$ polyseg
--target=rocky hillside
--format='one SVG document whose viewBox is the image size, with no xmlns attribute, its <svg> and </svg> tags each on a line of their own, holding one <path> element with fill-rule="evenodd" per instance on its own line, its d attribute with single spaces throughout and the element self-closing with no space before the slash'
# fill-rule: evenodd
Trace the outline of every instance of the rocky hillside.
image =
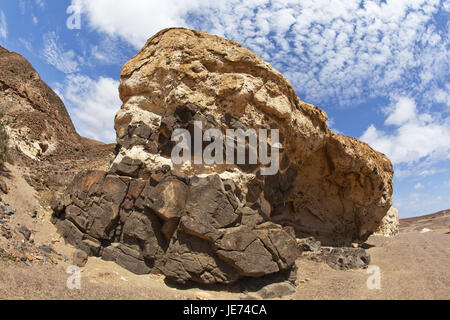
<svg viewBox="0 0 450 320">
<path fill-rule="evenodd" d="M 11 157 L 15 164 L 22 167 L 25 177 L 37 190 L 47 192 L 47 199 L 52 192 L 64 189 L 76 173 L 83 168 L 104 168 L 108 162 L 108 154 L 113 150 L 113 146 L 81 137 L 76 131 L 68 113 L 63 103 L 59 97 L 40 77 L 34 68 L 23 56 L 0 47 L 0 108 L 4 113 L 3 121 L 6 126 L 9 138 Z"/>
<path fill-rule="evenodd" d="M 56 93 L 45 83 L 41 79 L 39 75 L 28 61 L 20 55 L 0 47 L 0 107 L 4 110 L 10 130 L 9 134 L 15 149 L 34 160 L 42 159 L 51 155 L 73 153 L 83 149 L 81 138 L 76 131 L 67 111 L 63 103 Z"/>
</svg>

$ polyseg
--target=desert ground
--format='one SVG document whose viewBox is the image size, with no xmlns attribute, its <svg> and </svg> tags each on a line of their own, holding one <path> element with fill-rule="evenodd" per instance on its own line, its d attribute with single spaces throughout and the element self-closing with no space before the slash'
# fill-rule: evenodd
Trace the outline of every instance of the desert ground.
<svg viewBox="0 0 450 320">
<path fill-rule="evenodd" d="M 72 258 L 75 248 L 65 244 L 50 221 L 51 212 L 49 208 L 41 207 L 38 194 L 23 177 L 24 172 L 16 166 L 8 165 L 8 175 L 3 178 L 9 187 L 9 194 L 1 196 L 3 200 L 11 205 L 15 212 L 10 225 L 26 225 L 32 232 L 36 246 L 48 246 L 59 254 L 59 258 L 44 262 L 40 260 L 28 261 L 15 261 L 5 258 L 0 259 L 0 298 L 5 299 L 173 299 L 179 300 L 201 299 L 248 299 L 253 297 L 252 293 L 245 294 L 238 285 L 227 287 L 205 287 L 194 285 L 182 288 L 165 282 L 163 277 L 158 275 L 136 275 L 113 263 L 90 257 L 85 267 L 81 269 L 81 290 L 71 290 L 67 288 L 67 280 L 70 275 L 65 271 L 72 263 Z M 364 270 L 336 271 L 324 263 L 314 262 L 303 257 L 297 259 L 299 286 L 294 294 L 283 298 L 292 300 L 317 299 L 450 299 L 450 273 L 448 267 L 450 263 L 450 211 L 444 211 L 431 215 L 400 220 L 400 232 L 396 237 L 371 236 L 364 245 L 371 257 L 371 265 L 379 266 L 381 273 L 381 289 L 368 289 L 366 283 L 371 274 Z"/>
</svg>

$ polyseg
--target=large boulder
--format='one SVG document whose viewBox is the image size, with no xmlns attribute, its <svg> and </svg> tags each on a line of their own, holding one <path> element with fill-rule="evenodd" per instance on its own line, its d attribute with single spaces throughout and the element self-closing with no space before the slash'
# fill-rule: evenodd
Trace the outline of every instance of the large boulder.
<svg viewBox="0 0 450 320">
<path fill-rule="evenodd" d="M 260 58 L 235 42 L 197 31 L 184 29 L 166 29 L 152 37 L 140 52 L 123 67 L 119 91 L 123 104 L 116 117 L 117 146 L 115 156 L 108 172 L 89 171 L 79 173 L 55 206 L 55 221 L 64 238 L 84 251 L 115 262 L 136 273 L 159 272 L 180 283 L 195 281 L 207 284 L 218 283 L 231 283 L 243 278 L 267 277 L 293 273 L 298 252 L 296 238 L 313 236 L 324 244 L 344 244 L 364 240 L 375 231 L 392 202 L 392 165 L 384 155 L 373 150 L 367 144 L 331 132 L 326 125 L 327 116 L 323 111 L 300 100 L 289 82 L 278 72 Z M 277 170 L 269 173 L 263 169 L 268 166 L 260 151 L 254 163 L 249 163 L 251 146 L 246 147 L 247 155 L 244 163 L 224 164 L 189 161 L 173 162 L 171 155 L 175 145 L 171 135 L 179 128 L 193 134 L 215 128 L 223 132 L 228 129 L 279 129 L 279 141 L 271 134 L 267 144 Z M 194 159 L 210 145 L 200 143 L 201 150 L 194 149 Z M 215 156 L 220 156 L 220 149 L 216 149 Z"/>
<path fill-rule="evenodd" d="M 189 176 L 218 174 L 222 179 L 231 179 L 240 191 L 246 206 L 259 210 L 261 214 L 275 222 L 293 226 L 298 238 L 313 236 L 325 245 L 342 245 L 357 241 L 363 241 L 376 230 L 392 203 L 392 164 L 386 156 L 373 150 L 366 144 L 355 139 L 334 133 L 326 125 L 327 115 L 322 110 L 299 99 L 289 81 L 259 57 L 235 42 L 198 31 L 178 28 L 163 30 L 148 40 L 143 49 L 123 67 L 119 92 L 124 105 L 117 114 L 115 122 L 119 151 L 113 163 L 113 169 L 134 160 L 140 166 L 135 166 L 135 176 L 143 176 L 148 172 L 166 166 Z M 280 171 L 274 175 L 262 176 L 259 171 L 263 165 L 197 165 L 186 163 L 180 166 L 173 165 L 170 158 L 173 143 L 170 138 L 175 129 L 182 128 L 192 131 L 193 121 L 201 121 L 205 130 L 212 127 L 222 129 L 246 129 L 275 128 L 280 130 Z"/>
</svg>

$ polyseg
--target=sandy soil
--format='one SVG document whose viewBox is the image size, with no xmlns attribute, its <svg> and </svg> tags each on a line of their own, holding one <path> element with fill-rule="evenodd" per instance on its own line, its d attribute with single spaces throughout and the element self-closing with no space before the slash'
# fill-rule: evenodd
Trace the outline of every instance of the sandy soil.
<svg viewBox="0 0 450 320">
<path fill-rule="evenodd" d="M 193 287 L 182 289 L 167 285 L 162 276 L 154 275 L 137 276 L 113 263 L 103 261 L 97 258 L 90 258 L 87 264 L 81 271 L 81 290 L 69 290 L 66 285 L 69 275 L 65 272 L 71 264 L 71 258 L 75 249 L 62 242 L 53 225 L 49 222 L 50 214 L 49 208 L 40 207 L 38 195 L 22 177 L 23 172 L 16 167 L 10 166 L 9 178 L 2 178 L 7 182 L 10 193 L 1 197 L 16 210 L 13 223 L 27 226 L 32 231 L 37 245 L 49 245 L 66 258 L 55 264 L 46 264 L 34 263 L 28 266 L 22 262 L 0 260 L 0 296 L 4 299 L 174 299 L 178 300 L 191 299 L 238 299 L 243 296 L 238 286 L 227 288 L 207 288 Z M 366 283 L 370 275 L 366 270 L 338 271 L 332 269 L 324 263 L 317 263 L 301 257 L 297 262 L 299 269 L 298 279 L 300 283 L 295 294 L 285 298 L 288 299 L 450 299 L 450 217 L 448 212 L 401 221 L 401 233 L 393 238 L 385 238 L 381 236 L 372 236 L 367 243 L 372 260 L 371 265 L 379 266 L 381 273 L 381 289 L 368 289 Z M 38 212 L 37 218 L 33 218 L 31 214 L 36 208 Z M 429 232 L 421 233 L 423 228 L 429 228 Z"/>
</svg>

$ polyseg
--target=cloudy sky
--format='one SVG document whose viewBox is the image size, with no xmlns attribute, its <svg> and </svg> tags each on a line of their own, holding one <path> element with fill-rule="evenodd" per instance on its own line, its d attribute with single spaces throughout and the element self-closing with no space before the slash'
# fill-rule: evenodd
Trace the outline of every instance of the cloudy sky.
<svg viewBox="0 0 450 320">
<path fill-rule="evenodd" d="M 289 79 L 302 100 L 319 106 L 328 113 L 330 127 L 342 134 L 359 138 L 390 157 L 395 166 L 395 206 L 399 208 L 401 217 L 420 215 L 450 208 L 450 87 L 449 62 L 450 0 L 375 0 L 371 1 L 349 0 L 163 0 L 0 0 L 0 45 L 24 55 L 33 65 L 44 79 L 63 99 L 79 132 L 85 136 L 108 142 L 114 142 L 113 118 L 121 104 L 117 90 L 121 66 L 139 50 L 148 38 L 161 29 L 176 26 L 195 28 L 238 41 L 265 59 Z"/>
</svg>

